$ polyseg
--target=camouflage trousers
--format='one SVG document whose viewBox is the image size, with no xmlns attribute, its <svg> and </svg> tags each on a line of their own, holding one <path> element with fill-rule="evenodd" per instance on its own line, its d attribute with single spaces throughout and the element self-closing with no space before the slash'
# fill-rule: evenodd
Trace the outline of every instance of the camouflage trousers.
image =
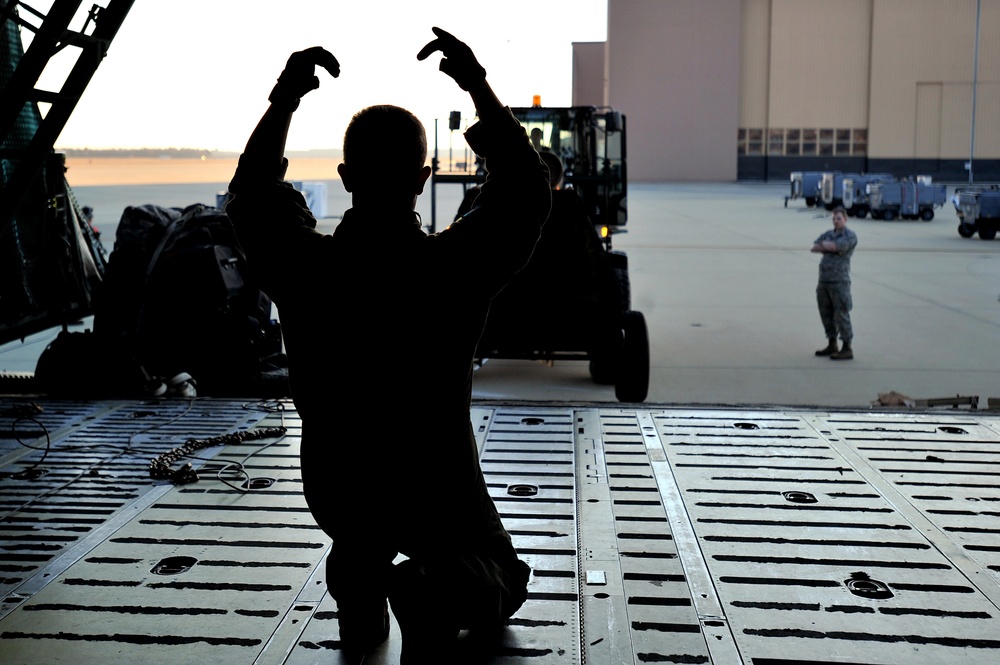
<svg viewBox="0 0 1000 665">
<path fill-rule="evenodd" d="M 828 339 L 835 339 L 839 336 L 843 342 L 850 344 L 853 336 L 850 314 L 852 308 L 851 285 L 850 280 L 841 282 L 819 282 L 816 290 L 818 307 L 825 333 Z"/>
</svg>

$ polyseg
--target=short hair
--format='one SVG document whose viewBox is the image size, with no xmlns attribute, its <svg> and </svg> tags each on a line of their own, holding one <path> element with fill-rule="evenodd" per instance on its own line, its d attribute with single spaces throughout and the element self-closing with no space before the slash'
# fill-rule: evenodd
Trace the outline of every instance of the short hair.
<svg viewBox="0 0 1000 665">
<path fill-rule="evenodd" d="M 835 206 L 832 210 L 832 214 L 834 215 L 838 212 L 842 213 L 846 218 L 847 214 L 847 213 L 846 209 L 842 206 L 838 205 L 839 206 Z"/>
<path fill-rule="evenodd" d="M 553 153 L 548 151 L 541 151 L 539 154 L 543 162 L 549 170 L 549 181 L 550 187 L 554 188 L 562 182 L 564 173 L 563 165 L 559 157 Z"/>
<path fill-rule="evenodd" d="M 425 128 L 418 118 L 406 109 L 391 105 L 375 105 L 356 112 L 345 131 L 343 145 L 343 162 L 350 170 L 358 184 L 371 180 L 386 182 L 405 180 L 416 175 L 425 164 L 427 156 L 427 142 Z"/>
</svg>

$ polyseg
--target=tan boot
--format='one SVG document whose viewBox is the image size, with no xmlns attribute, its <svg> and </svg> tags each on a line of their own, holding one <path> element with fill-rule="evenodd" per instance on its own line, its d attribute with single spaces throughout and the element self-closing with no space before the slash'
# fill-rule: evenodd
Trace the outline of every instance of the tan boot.
<svg viewBox="0 0 1000 665">
<path fill-rule="evenodd" d="M 852 349 L 850 343 L 845 342 L 840 350 L 830 355 L 830 360 L 840 360 L 853 359 L 853 354 Z"/>
<path fill-rule="evenodd" d="M 818 350 L 815 353 L 816 356 L 830 356 L 838 351 L 836 340 L 836 338 L 831 338 L 828 343 L 828 345 L 826 348 Z"/>
</svg>

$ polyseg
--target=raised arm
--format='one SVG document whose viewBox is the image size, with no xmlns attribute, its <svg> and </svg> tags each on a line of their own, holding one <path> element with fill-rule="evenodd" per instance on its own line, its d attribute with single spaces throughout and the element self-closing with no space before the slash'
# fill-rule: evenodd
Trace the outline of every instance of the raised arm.
<svg viewBox="0 0 1000 665">
<path fill-rule="evenodd" d="M 301 193 L 283 180 L 287 162 L 284 158 L 285 143 L 292 114 L 297 107 L 302 96 L 320 85 L 315 72 L 316 65 L 322 66 L 333 76 L 339 76 L 339 63 L 330 53 L 318 46 L 291 54 L 269 97 L 270 104 L 249 139 L 229 188 L 232 197 L 226 205 L 226 210 L 257 280 L 275 303 L 282 302 L 286 293 L 293 292 L 298 277 L 295 272 L 313 263 L 304 256 L 307 247 L 312 248 L 317 244 L 311 240 L 316 223 Z"/>
<path fill-rule="evenodd" d="M 438 68 L 444 73 L 452 77 L 461 88 L 469 92 L 480 119 L 487 120 L 499 113 L 505 113 L 505 109 L 486 80 L 486 70 L 481 66 L 470 47 L 449 33 L 437 27 L 431 29 L 437 37 L 421 49 L 417 56 L 418 60 L 423 60 L 436 51 L 440 51 L 443 57 Z"/>
<path fill-rule="evenodd" d="M 283 170 L 285 144 L 292 114 L 297 108 L 303 96 L 321 85 L 314 71 L 317 65 L 327 70 L 331 76 L 338 77 L 340 72 L 339 63 L 331 53 L 321 47 L 312 47 L 305 50 L 296 52 L 291 55 L 268 98 L 270 105 L 259 122 L 249 139 L 241 160 L 241 166 L 260 174 L 281 174 Z"/>
<path fill-rule="evenodd" d="M 466 139 L 477 155 L 483 158 L 487 177 L 469 213 L 438 234 L 439 247 L 489 247 L 490 251 L 459 252 L 464 258 L 460 268 L 470 284 L 494 294 L 527 262 L 550 210 L 551 200 L 547 169 L 530 143 L 524 129 L 512 114 L 498 99 L 486 80 L 486 72 L 468 46 L 440 28 L 433 28 L 436 38 L 421 49 L 417 57 L 422 60 L 438 50 L 443 55 L 439 69 L 469 93 L 476 107 L 479 121 L 465 132 Z"/>
</svg>

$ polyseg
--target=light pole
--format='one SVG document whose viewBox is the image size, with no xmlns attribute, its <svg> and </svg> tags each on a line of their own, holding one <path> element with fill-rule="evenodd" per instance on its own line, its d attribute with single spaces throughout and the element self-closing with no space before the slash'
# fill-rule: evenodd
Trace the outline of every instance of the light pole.
<svg viewBox="0 0 1000 665">
<path fill-rule="evenodd" d="M 979 46 L 981 6 L 981 0 L 977 0 L 976 26 L 972 92 L 971 129 L 969 171 L 969 185 L 973 184 L 974 180 L 973 166 L 975 143 L 976 103 L 977 95 L 978 58 Z"/>
</svg>

